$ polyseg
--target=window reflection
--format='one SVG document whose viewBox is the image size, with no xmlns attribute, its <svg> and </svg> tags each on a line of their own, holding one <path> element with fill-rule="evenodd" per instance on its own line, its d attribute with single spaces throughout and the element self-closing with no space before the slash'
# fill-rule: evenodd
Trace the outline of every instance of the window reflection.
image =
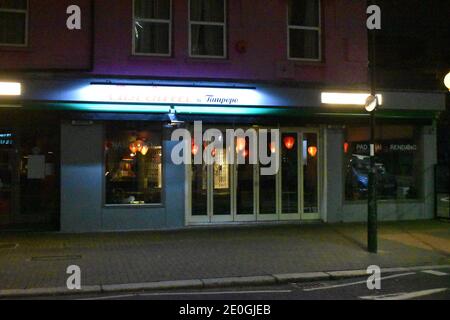
<svg viewBox="0 0 450 320">
<path fill-rule="evenodd" d="M 376 164 L 377 196 L 380 199 L 416 199 L 420 196 L 421 163 L 420 154 L 421 150 L 419 140 L 419 128 L 411 126 L 381 125 L 377 127 L 376 134 L 376 145 L 375 149 L 376 153 L 375 166 Z M 367 199 L 368 183 L 368 175 L 370 166 L 369 149 L 369 128 L 352 126 L 347 128 L 346 134 L 346 138 L 343 149 L 345 156 L 345 175 L 346 179 L 345 184 L 345 190 L 346 200 L 362 200 Z"/>
</svg>

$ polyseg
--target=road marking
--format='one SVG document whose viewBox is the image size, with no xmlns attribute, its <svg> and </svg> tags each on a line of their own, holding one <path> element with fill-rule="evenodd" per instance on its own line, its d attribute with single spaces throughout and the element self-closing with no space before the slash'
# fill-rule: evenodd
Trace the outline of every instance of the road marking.
<svg viewBox="0 0 450 320">
<path fill-rule="evenodd" d="M 401 293 L 389 294 L 377 296 L 366 296 L 360 297 L 361 299 L 370 300 L 408 300 L 412 299 L 431 295 L 447 291 L 449 289 L 447 288 L 439 288 L 437 289 L 433 289 L 413 292 L 407 293 Z"/>
<path fill-rule="evenodd" d="M 443 272 L 432 270 L 424 270 L 426 271 L 421 271 L 424 273 L 433 275 L 438 276 L 447 276 L 448 274 Z"/>
<path fill-rule="evenodd" d="M 241 294 L 264 294 L 287 293 L 292 293 L 292 290 L 261 290 L 257 291 L 238 291 L 206 292 L 181 292 L 159 293 L 155 293 L 133 294 L 112 296 L 96 297 L 92 298 L 80 299 L 81 300 L 101 300 L 116 299 L 136 297 L 159 296 L 182 296 L 205 295 L 218 295 Z"/>
<path fill-rule="evenodd" d="M 323 287 L 311 288 L 305 289 L 302 291 L 308 291 L 323 290 L 337 288 L 343 287 L 356 285 L 361 284 L 366 284 L 367 282 L 367 280 L 362 280 L 364 281 L 359 281 L 350 283 L 346 283 L 342 284 L 334 285 Z M 395 278 L 407 276 L 417 274 L 414 272 L 410 272 L 412 273 L 407 273 L 389 276 L 383 277 L 382 276 L 381 280 L 385 280 Z"/>
</svg>

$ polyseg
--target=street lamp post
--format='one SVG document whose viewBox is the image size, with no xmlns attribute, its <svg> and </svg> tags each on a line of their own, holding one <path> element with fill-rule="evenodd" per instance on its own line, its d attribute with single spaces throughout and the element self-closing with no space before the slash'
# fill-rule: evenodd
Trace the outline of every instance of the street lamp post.
<svg viewBox="0 0 450 320">
<path fill-rule="evenodd" d="M 368 251 L 371 253 L 377 253 L 378 249 L 378 239 L 377 234 L 378 230 L 377 204 L 376 170 L 375 155 L 375 127 L 376 129 L 375 117 L 376 111 L 379 104 L 378 98 L 376 94 L 376 69 L 375 56 L 376 58 L 375 47 L 376 42 L 375 35 L 375 29 L 370 31 L 370 39 L 371 43 L 369 65 L 370 78 L 371 94 L 368 98 L 365 105 L 366 111 L 370 113 L 370 168 L 368 176 L 368 220 L 367 233 Z M 375 4 L 374 0 L 371 4 Z"/>
<path fill-rule="evenodd" d="M 370 168 L 368 176 L 368 229 L 367 233 L 368 249 L 369 253 L 377 253 L 378 249 L 377 229 L 377 198 L 376 175 L 375 146 L 375 129 L 376 125 L 375 120 L 375 116 L 376 110 L 379 104 L 378 98 L 374 93 L 366 100 L 366 109 L 370 114 Z"/>
</svg>

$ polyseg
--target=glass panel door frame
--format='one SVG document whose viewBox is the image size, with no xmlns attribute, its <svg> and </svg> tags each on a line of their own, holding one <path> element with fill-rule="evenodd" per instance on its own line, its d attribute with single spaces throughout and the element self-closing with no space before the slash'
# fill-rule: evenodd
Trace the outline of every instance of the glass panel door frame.
<svg viewBox="0 0 450 320">
<path fill-rule="evenodd" d="M 325 146 L 324 140 L 321 134 L 321 128 L 302 128 L 302 144 L 305 134 L 317 134 L 317 146 L 318 150 L 317 155 L 317 208 L 317 212 L 311 213 L 306 213 L 304 209 L 305 207 L 305 193 L 303 189 L 304 182 L 302 181 L 301 185 L 302 189 L 301 197 L 302 207 L 301 216 L 301 220 L 305 221 L 312 220 L 319 220 L 321 216 L 322 204 L 322 195 L 323 185 L 322 183 L 324 174 L 326 174 L 324 170 L 323 162 L 322 162 L 324 154 Z M 302 161 L 301 166 L 302 176 L 304 180 L 304 166 L 303 155 L 301 158 Z"/>
<path fill-rule="evenodd" d="M 193 172 L 192 165 L 186 165 L 186 187 L 187 193 L 185 205 L 186 209 L 186 225 L 195 224 L 222 223 L 233 222 L 235 218 L 236 188 L 235 165 L 227 164 L 228 168 L 228 174 L 230 194 L 230 210 L 229 214 L 223 215 L 215 215 L 214 212 L 214 164 L 210 165 L 206 165 L 206 181 L 207 189 L 206 187 L 207 201 L 207 212 L 203 215 L 192 215 L 192 184 Z M 226 132 L 223 131 L 224 145 L 224 150 L 226 150 Z M 204 125 L 203 127 L 204 131 L 208 129 L 208 126 Z M 217 127 L 218 130 L 224 130 L 224 128 Z M 203 155 L 203 147 L 200 148 Z M 194 133 L 191 130 L 192 138 Z M 226 154 L 224 156 L 226 160 Z"/>
<path fill-rule="evenodd" d="M 279 182 L 279 186 L 277 198 L 280 203 L 279 206 L 279 221 L 289 221 L 291 220 L 300 221 L 301 217 L 301 213 L 303 210 L 303 196 L 302 198 L 303 190 L 303 167 L 301 142 L 303 141 L 302 129 L 299 127 L 290 128 L 288 127 L 283 127 L 280 131 L 280 151 L 279 153 L 280 169 L 278 174 L 280 183 Z M 282 186 L 283 188 L 282 172 L 283 166 L 281 157 L 282 153 L 283 145 L 283 140 L 282 136 L 286 133 L 295 133 L 297 138 L 297 179 L 297 213 L 283 213 L 283 193 Z"/>
<path fill-rule="evenodd" d="M 253 191 L 253 214 L 239 214 L 238 209 L 238 188 L 237 186 L 239 179 L 238 173 L 239 174 L 237 161 L 238 155 L 236 151 L 234 154 L 235 164 L 231 166 L 234 179 L 232 187 L 232 201 L 233 221 L 238 222 L 253 222 L 257 221 L 258 200 L 257 198 L 258 192 L 257 188 L 258 188 L 257 180 L 259 165 L 253 165 Z M 256 153 L 260 149 L 256 146 Z M 251 128 L 247 127 L 243 131 Z M 258 137 L 256 140 L 258 146 Z"/>
<path fill-rule="evenodd" d="M 239 215 L 237 212 L 237 191 L 238 175 L 237 164 L 229 165 L 230 179 L 230 215 L 215 216 L 213 212 L 214 204 L 214 165 L 207 165 L 207 211 L 204 216 L 196 216 L 192 215 L 192 165 L 186 165 L 186 199 L 185 203 L 186 211 L 186 225 L 216 223 L 239 222 L 265 222 L 288 221 L 316 220 L 320 219 L 322 207 L 322 190 L 323 186 L 322 182 L 324 173 L 322 160 L 324 147 L 324 141 L 319 127 L 315 128 L 293 127 L 281 127 L 280 130 L 280 149 L 278 152 L 278 159 L 280 166 L 279 171 L 275 177 L 276 185 L 276 211 L 272 214 L 260 214 L 260 165 L 254 165 L 253 172 L 253 199 L 254 207 L 253 214 Z M 298 146 L 297 150 L 298 164 L 298 209 L 297 213 L 282 214 L 282 168 L 281 149 L 283 145 L 282 137 L 283 133 L 296 133 Z M 304 213 L 304 177 L 303 142 L 305 132 L 317 134 L 317 144 L 318 150 L 317 157 L 317 194 L 318 202 L 317 204 L 318 212 L 314 213 Z M 261 127 L 261 129 L 276 129 L 273 127 Z"/>
</svg>

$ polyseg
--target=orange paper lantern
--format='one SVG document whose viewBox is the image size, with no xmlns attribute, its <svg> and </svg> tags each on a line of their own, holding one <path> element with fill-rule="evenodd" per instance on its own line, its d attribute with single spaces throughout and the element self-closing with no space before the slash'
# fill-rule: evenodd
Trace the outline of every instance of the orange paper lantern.
<svg viewBox="0 0 450 320">
<path fill-rule="evenodd" d="M 315 158 L 318 152 L 318 148 L 314 146 L 312 146 L 308 148 L 308 154 L 312 157 L 314 158 L 314 156 Z"/>
<path fill-rule="evenodd" d="M 133 152 L 133 154 L 137 153 L 138 149 L 136 142 L 132 142 L 129 146 L 129 148 L 132 154 Z"/>
<path fill-rule="evenodd" d="M 284 145 L 288 150 L 292 150 L 294 148 L 295 142 L 295 138 L 292 136 L 287 136 L 283 139 Z"/>
<path fill-rule="evenodd" d="M 140 151 L 143 156 L 147 156 L 145 155 L 147 154 L 149 150 L 149 146 L 145 144 L 144 144 L 141 149 Z"/>
<path fill-rule="evenodd" d="M 245 149 L 246 145 L 246 141 L 245 138 L 238 138 L 237 141 L 236 146 L 237 152 L 239 152 Z"/>
</svg>

